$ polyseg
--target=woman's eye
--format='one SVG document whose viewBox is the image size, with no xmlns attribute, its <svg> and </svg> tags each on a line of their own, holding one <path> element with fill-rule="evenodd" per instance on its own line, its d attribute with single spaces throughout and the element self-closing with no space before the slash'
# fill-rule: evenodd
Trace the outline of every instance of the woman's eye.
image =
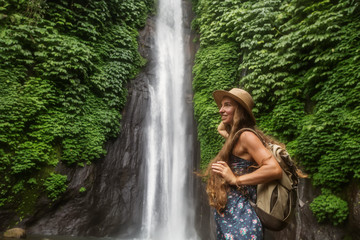
<svg viewBox="0 0 360 240">
<path fill-rule="evenodd" d="M 226 102 L 222 104 L 222 107 L 229 107 L 233 105 L 229 102 Z"/>
</svg>

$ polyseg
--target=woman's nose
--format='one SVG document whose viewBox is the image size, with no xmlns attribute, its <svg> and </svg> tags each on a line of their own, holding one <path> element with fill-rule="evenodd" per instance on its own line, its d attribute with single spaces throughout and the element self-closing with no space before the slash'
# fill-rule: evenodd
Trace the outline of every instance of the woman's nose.
<svg viewBox="0 0 360 240">
<path fill-rule="evenodd" d="M 224 111 L 222 106 L 219 110 L 219 113 L 225 112 Z"/>
</svg>

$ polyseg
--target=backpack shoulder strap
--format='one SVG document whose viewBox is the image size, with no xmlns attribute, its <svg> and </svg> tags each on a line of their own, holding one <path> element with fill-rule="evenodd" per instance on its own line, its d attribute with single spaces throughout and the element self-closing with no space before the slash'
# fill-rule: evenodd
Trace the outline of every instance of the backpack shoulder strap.
<svg viewBox="0 0 360 240">
<path fill-rule="evenodd" d="M 240 136 L 243 132 L 248 131 L 252 132 L 253 133 L 260 139 L 264 146 L 266 146 L 267 145 L 264 140 L 254 129 L 250 128 L 243 128 L 239 130 L 235 133 L 235 134 L 232 140 L 233 144 L 235 144 L 235 142 Z"/>
</svg>

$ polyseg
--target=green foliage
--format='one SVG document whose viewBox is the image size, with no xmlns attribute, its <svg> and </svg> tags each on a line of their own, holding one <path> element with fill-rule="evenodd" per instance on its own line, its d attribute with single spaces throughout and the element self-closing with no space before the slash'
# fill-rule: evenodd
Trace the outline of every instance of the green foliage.
<svg viewBox="0 0 360 240">
<path fill-rule="evenodd" d="M 346 219 L 348 215 L 348 211 L 349 211 L 347 202 L 336 196 L 332 194 L 323 194 L 314 199 L 312 203 L 310 204 L 310 208 L 315 215 L 319 223 L 325 222 L 329 222 L 333 224 L 334 225 L 338 225 L 344 222 Z"/>
<path fill-rule="evenodd" d="M 66 191 L 67 187 L 66 183 L 67 181 L 67 177 L 68 176 L 59 174 L 51 173 L 49 177 L 45 180 L 44 184 L 45 188 L 48 198 L 52 200 L 53 201 L 57 200 L 61 194 L 62 194 Z"/>
<path fill-rule="evenodd" d="M 64 178 L 57 175 L 51 175 L 55 166 L 61 161 L 69 166 L 78 165 L 82 166 L 102 157 L 105 153 L 104 144 L 118 134 L 122 110 L 127 96 L 126 84 L 135 76 L 146 61 L 139 55 L 137 41 L 138 29 L 144 25 L 147 16 L 153 9 L 153 0 L 120 1 L 116 0 L 105 1 L 101 0 L 82 1 L 6 0 L 0 2 L 0 157 L 0 184 L 0 205 L 21 206 L 21 201 L 30 195 L 33 203 L 37 198 L 34 193 L 39 193 L 45 185 L 50 198 L 54 200 L 64 191 Z M 19 215 L 30 212 L 21 207 Z"/>
<path fill-rule="evenodd" d="M 81 187 L 79 190 L 80 193 L 83 193 L 87 191 L 88 190 L 84 187 Z"/>
<path fill-rule="evenodd" d="M 356 1 L 346 0 L 333 1 L 287 0 L 249 0 L 245 1 L 235 0 L 197 0 L 194 7 L 197 16 L 192 25 L 200 34 L 200 48 L 194 65 L 195 116 L 199 125 L 198 134 L 201 147 L 203 168 L 215 156 L 221 144 L 215 128 L 220 120 L 216 117 L 216 108 L 209 93 L 216 89 L 229 89 L 233 87 L 243 87 L 251 93 L 255 102 L 254 113 L 260 128 L 287 144 L 288 150 L 310 175 L 315 186 L 329 188 L 334 195 L 342 188 L 346 187 L 349 181 L 360 176 L 360 152 L 359 148 L 360 138 L 359 117 L 360 41 L 360 6 Z M 234 65 L 228 66 L 221 54 L 214 54 L 211 46 L 232 45 L 234 52 L 227 51 L 227 56 L 237 68 L 231 77 L 222 74 L 221 69 L 226 66 L 233 70 Z M 215 85 L 216 79 L 208 79 L 209 75 L 219 79 L 219 84 Z M 207 61 L 214 58 L 217 65 Z M 343 219 L 341 214 L 337 219 Z"/>
<path fill-rule="evenodd" d="M 201 157 L 203 161 L 202 169 L 206 166 L 206 163 L 214 157 L 216 153 L 220 150 L 222 141 L 220 136 L 215 132 L 219 123 L 219 118 L 218 109 L 212 97 L 212 92 L 217 89 L 227 88 L 231 87 L 235 83 L 237 76 L 237 63 L 238 61 L 236 56 L 237 48 L 235 44 L 231 43 L 225 43 L 227 44 L 215 45 L 206 47 L 199 50 L 193 71 L 195 75 L 193 83 L 193 87 L 195 91 L 194 102 L 195 115 L 198 120 L 198 137 L 200 142 L 201 152 Z"/>
</svg>

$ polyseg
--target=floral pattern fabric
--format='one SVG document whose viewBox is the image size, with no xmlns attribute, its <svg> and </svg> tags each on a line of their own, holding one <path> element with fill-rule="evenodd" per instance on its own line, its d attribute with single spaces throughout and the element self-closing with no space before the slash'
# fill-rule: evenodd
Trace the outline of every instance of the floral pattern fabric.
<svg viewBox="0 0 360 240">
<path fill-rule="evenodd" d="M 227 204 L 225 208 L 221 213 L 215 212 L 215 219 L 217 227 L 217 240 L 263 240 L 263 227 L 257 215 L 250 204 L 249 200 L 256 202 L 256 186 L 248 185 L 246 186 L 242 186 L 240 190 L 233 188 L 229 191 L 228 196 Z M 231 162 L 230 166 L 235 175 L 241 175 L 250 172 L 255 168 L 250 167 L 255 163 L 231 155 L 230 163 Z"/>
</svg>

